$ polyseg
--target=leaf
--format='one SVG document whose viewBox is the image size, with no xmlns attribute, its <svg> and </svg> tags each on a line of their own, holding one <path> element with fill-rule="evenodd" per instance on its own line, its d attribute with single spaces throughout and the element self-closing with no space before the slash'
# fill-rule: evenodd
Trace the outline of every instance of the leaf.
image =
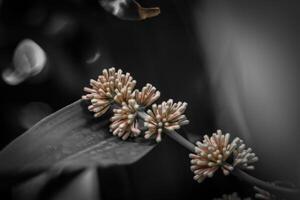
<svg viewBox="0 0 300 200">
<path fill-rule="evenodd" d="M 99 183 L 97 170 L 94 168 L 89 168 L 81 172 L 69 174 L 63 174 L 57 177 L 53 177 L 48 173 L 43 173 L 40 175 L 19 184 L 12 189 L 13 199 L 30 200 L 44 199 L 49 200 L 63 200 L 67 199 L 78 200 L 100 200 L 100 187 Z"/>
<path fill-rule="evenodd" d="M 160 14 L 160 8 L 156 7 L 150 8 L 145 8 L 143 7 L 138 3 L 134 0 L 99 0 L 100 5 L 108 12 L 121 19 L 128 20 L 143 20 L 149 18 L 154 17 Z"/>
<path fill-rule="evenodd" d="M 114 165 L 127 165 L 135 162 L 148 153 L 156 145 L 142 138 L 132 140 L 124 141 L 110 134 L 108 130 L 108 117 L 104 120 L 100 118 L 95 119 L 90 112 L 87 111 L 87 103 L 82 100 L 78 100 L 53 114 L 43 119 L 33 127 L 16 139 L 0 152 L 0 183 L 10 180 L 26 179 L 33 176 L 50 169 L 56 172 L 70 172 L 90 167 L 106 167 Z"/>
</svg>

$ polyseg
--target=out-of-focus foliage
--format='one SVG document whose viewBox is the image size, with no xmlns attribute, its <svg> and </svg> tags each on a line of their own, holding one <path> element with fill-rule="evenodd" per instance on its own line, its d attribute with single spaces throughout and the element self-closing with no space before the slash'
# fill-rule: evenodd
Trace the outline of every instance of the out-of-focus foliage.
<svg viewBox="0 0 300 200">
<path fill-rule="evenodd" d="M 142 7 L 139 3 L 134 0 L 99 0 L 100 5 L 107 11 L 121 19 L 128 20 L 142 20 L 153 17 L 159 15 L 160 11 L 159 7 L 147 8 Z"/>
<path fill-rule="evenodd" d="M 13 62 L 12 67 L 6 68 L 2 73 L 2 77 L 5 82 L 10 85 L 15 85 L 19 84 L 23 81 L 32 76 L 36 75 L 42 71 L 46 63 L 47 57 L 46 59 L 46 54 L 42 48 L 37 44 L 33 41 L 29 39 L 25 39 L 19 43 L 15 50 L 13 58 Z"/>
</svg>

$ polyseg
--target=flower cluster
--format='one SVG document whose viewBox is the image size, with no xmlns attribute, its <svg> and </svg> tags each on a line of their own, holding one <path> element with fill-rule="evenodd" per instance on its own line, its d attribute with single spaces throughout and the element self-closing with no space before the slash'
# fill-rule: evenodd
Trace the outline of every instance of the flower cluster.
<svg viewBox="0 0 300 200">
<path fill-rule="evenodd" d="M 166 133 L 193 152 L 189 155 L 191 159 L 191 170 L 193 171 L 195 180 L 201 182 L 208 177 L 212 177 L 217 170 L 221 169 L 226 176 L 236 168 L 246 169 L 250 170 L 255 168 L 252 164 L 258 160 L 257 156 L 253 153 L 251 148 L 247 148 L 241 139 L 236 137 L 231 142 L 229 133 L 223 135 L 220 129 L 210 137 L 205 135 L 202 142 L 198 141 L 195 147 L 184 140 L 184 138 L 176 134 L 176 130 L 189 123 L 189 121 L 184 114 L 188 104 L 180 101 L 175 103 L 172 98 L 159 104 L 153 103 L 160 97 L 160 93 L 155 87 L 148 83 L 141 90 L 135 89 L 136 82 L 129 73 L 125 73 L 120 69 L 111 68 L 103 70 L 102 74 L 98 76 L 97 80 L 90 80 L 90 87 L 85 87 L 84 91 L 88 93 L 81 98 L 90 102 L 89 110 L 94 113 L 94 117 L 99 117 L 109 110 L 113 104 L 113 115 L 110 119 L 111 123 L 109 127 L 112 134 L 125 140 L 131 137 L 138 137 L 144 130 L 144 139 L 155 138 L 156 142 L 161 142 L 163 135 L 161 134 Z M 223 199 L 239 200 L 240 199 L 236 194 L 223 196 Z M 145 112 L 145 108 L 152 107 Z"/>
<path fill-rule="evenodd" d="M 145 134 L 145 138 L 150 138 L 151 136 L 155 136 L 157 142 L 161 142 L 161 134 L 164 129 L 168 130 L 169 131 L 173 131 L 180 128 L 180 126 L 188 124 L 189 122 L 186 117 L 186 116 L 182 114 L 186 111 L 187 103 L 183 102 L 173 103 L 173 102 L 172 98 L 166 102 L 161 102 L 163 103 L 159 105 L 153 104 L 152 106 L 152 110 L 148 110 L 147 113 L 148 114 L 145 120 L 144 126 L 148 128 L 148 129 Z"/>
<path fill-rule="evenodd" d="M 90 100 L 91 104 L 88 108 L 90 111 L 95 113 L 94 116 L 99 117 L 105 113 L 110 107 L 113 102 L 116 101 L 120 103 L 124 100 L 130 100 L 131 91 L 135 86 L 136 82 L 130 75 L 129 73 L 123 74 L 122 70 L 120 69 L 116 72 L 115 68 L 108 69 L 104 69 L 101 76 L 99 75 L 97 80 L 90 79 L 90 84 L 91 88 L 87 87 L 84 88 L 84 91 L 88 93 L 81 98 L 85 100 Z"/>
<path fill-rule="evenodd" d="M 254 153 L 251 153 L 252 149 L 246 149 L 244 145 L 242 139 L 236 138 L 230 143 L 230 134 L 222 134 L 221 130 L 217 130 L 217 133 L 213 133 L 212 137 L 205 135 L 202 142 L 196 142 L 195 153 L 190 154 L 191 162 L 191 169 L 194 173 L 194 179 L 199 182 L 201 182 L 208 177 L 212 177 L 217 170 L 221 168 L 224 174 L 224 175 L 228 175 L 235 167 L 246 169 L 254 169 L 254 167 L 250 164 L 257 161 L 258 159 Z M 231 156 L 233 159 L 233 163 L 229 163 L 229 159 Z"/>
<path fill-rule="evenodd" d="M 156 90 L 156 88 L 150 84 L 146 84 L 141 91 L 135 89 L 136 82 L 129 73 L 124 74 L 121 69 L 116 71 L 114 67 L 109 69 L 104 69 L 102 73 L 97 80 L 91 80 L 90 83 L 91 88 L 85 86 L 84 91 L 88 93 L 81 98 L 85 100 L 89 100 L 91 104 L 88 108 L 91 112 L 94 112 L 94 117 L 99 117 L 109 110 L 112 104 L 116 104 L 119 108 L 113 110 L 114 115 L 111 119 L 110 131 L 114 134 L 125 140 L 130 137 L 135 137 L 141 134 L 141 127 L 139 126 L 138 115 L 145 108 L 153 104 L 160 96 L 160 92 Z M 181 128 L 179 127 L 188 123 L 188 121 L 183 113 L 185 112 L 187 105 L 188 104 L 180 102 L 174 104 L 172 99 L 159 105 L 154 104 L 148 112 L 144 125 L 147 130 L 145 133 L 145 138 L 150 138 L 151 136 L 155 136 L 157 142 L 161 142 L 161 135 L 164 129 L 171 131 Z"/>
<path fill-rule="evenodd" d="M 156 90 L 156 88 L 150 84 L 149 83 L 141 89 L 143 90 L 141 91 L 135 90 L 135 99 L 139 105 L 144 106 L 142 107 L 147 107 L 154 103 L 160 96 L 160 92 Z"/>
<path fill-rule="evenodd" d="M 136 117 L 139 106 L 134 99 L 130 99 L 127 103 L 123 102 L 121 108 L 113 110 L 114 114 L 114 115 L 111 119 L 112 123 L 110 126 L 110 131 L 114 134 L 112 135 L 116 135 L 120 137 L 124 140 L 126 140 L 129 136 L 134 137 L 138 136 L 140 134 L 140 130 L 138 125 L 138 121 Z"/>
<path fill-rule="evenodd" d="M 251 148 L 246 148 L 246 146 L 241 139 L 237 138 L 236 137 L 235 145 L 236 143 L 236 148 L 233 153 L 234 159 L 233 166 L 236 167 L 243 169 L 252 170 L 254 170 L 254 166 L 252 165 L 251 164 L 258 161 L 258 158 L 255 153 L 253 153 Z"/>
</svg>

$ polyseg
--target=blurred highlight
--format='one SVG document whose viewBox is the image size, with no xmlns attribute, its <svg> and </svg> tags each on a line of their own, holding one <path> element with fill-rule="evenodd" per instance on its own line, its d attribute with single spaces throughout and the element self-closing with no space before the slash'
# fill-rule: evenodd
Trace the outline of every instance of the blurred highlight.
<svg viewBox="0 0 300 200">
<path fill-rule="evenodd" d="M 29 78 L 38 74 L 42 71 L 46 63 L 47 57 L 46 59 L 46 54 L 42 48 L 37 44 L 33 41 L 29 39 L 26 39 L 21 42 L 20 42 L 15 50 L 13 58 L 13 62 L 12 67 L 8 68 L 5 69 L 2 73 L 2 77 L 5 82 L 10 85 L 17 85 Z"/>
<path fill-rule="evenodd" d="M 149 18 L 154 17 L 160 14 L 160 10 L 158 7 L 148 8 L 143 8 L 139 3 L 134 0 L 99 0 L 100 5 L 107 11 L 114 15 L 115 16 L 121 19 L 128 20 L 143 20 Z"/>
</svg>

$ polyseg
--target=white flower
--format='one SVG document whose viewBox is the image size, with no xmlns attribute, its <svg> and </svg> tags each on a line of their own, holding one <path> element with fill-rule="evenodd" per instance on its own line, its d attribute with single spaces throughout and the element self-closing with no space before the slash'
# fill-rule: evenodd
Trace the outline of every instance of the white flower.
<svg viewBox="0 0 300 200">
<path fill-rule="evenodd" d="M 164 129 L 166 129 L 170 131 L 173 131 L 178 129 L 183 125 L 185 125 L 189 123 L 189 122 L 186 117 L 186 116 L 182 114 L 186 111 L 187 103 L 183 102 L 173 103 L 173 102 L 172 98 L 166 102 L 161 102 L 163 103 L 159 105 L 153 104 L 152 106 L 152 110 L 148 110 L 144 125 L 147 129 L 145 133 L 145 138 L 147 139 L 153 136 L 155 136 L 157 142 L 161 142 L 161 135 Z"/>
<path fill-rule="evenodd" d="M 136 90 L 135 93 L 135 99 L 140 106 L 146 107 L 154 103 L 160 96 L 160 92 L 156 90 L 156 88 L 150 84 L 149 83 L 141 89 L 143 90 L 141 91 Z"/>
<path fill-rule="evenodd" d="M 94 116 L 99 117 L 105 113 L 109 109 L 111 105 L 114 101 L 121 104 L 124 100 L 125 101 L 129 100 L 132 96 L 131 92 L 135 86 L 136 82 L 130 75 L 129 73 L 123 74 L 122 70 L 120 69 L 116 72 L 115 68 L 108 69 L 104 69 L 101 76 L 99 75 L 97 80 L 90 79 L 90 84 L 91 88 L 87 87 L 84 88 L 84 91 L 88 93 L 81 98 L 85 100 L 90 100 L 91 104 L 88 108 L 91 111 L 95 113 Z"/>
<path fill-rule="evenodd" d="M 236 139 L 236 143 L 237 147 L 236 148 L 233 152 L 234 159 L 233 166 L 236 167 L 243 169 L 252 170 L 254 169 L 254 166 L 252 165 L 251 164 L 258 161 L 258 157 L 253 153 L 251 148 L 246 148 L 246 146 L 240 138 Z"/>
<path fill-rule="evenodd" d="M 116 135 L 124 140 L 125 140 L 129 137 L 135 137 L 139 135 L 141 131 L 140 130 L 138 125 L 137 114 L 137 113 L 139 106 L 134 99 L 130 99 L 127 105 L 124 101 L 122 104 L 122 107 L 118 109 L 113 109 L 114 115 L 111 119 L 112 122 L 110 126 L 110 131 L 114 134 L 112 135 Z"/>
<path fill-rule="evenodd" d="M 218 129 L 217 134 L 215 133 L 210 137 L 205 134 L 203 142 L 196 142 L 195 154 L 190 154 L 191 162 L 191 169 L 194 173 L 194 179 L 199 182 L 201 182 L 207 177 L 212 177 L 216 171 L 220 168 L 223 170 L 224 175 L 228 175 L 233 168 L 230 164 L 226 163 L 226 161 L 235 149 L 236 145 L 229 142 L 230 138 L 230 134 L 223 135 L 220 129 L 219 131 Z"/>
<path fill-rule="evenodd" d="M 114 99 L 117 103 L 121 104 L 124 102 L 128 102 L 128 100 L 134 98 L 134 93 L 132 93 L 133 90 L 136 84 L 136 82 L 129 73 L 125 73 L 127 74 L 121 74 L 116 80 L 116 86 Z"/>
<path fill-rule="evenodd" d="M 245 149 L 245 145 L 241 139 L 236 138 L 230 143 L 230 134 L 222 134 L 221 130 L 217 130 L 217 133 L 213 133 L 212 137 L 205 135 L 202 142 L 196 142 L 195 153 L 190 154 L 191 162 L 191 169 L 194 173 L 194 179 L 199 182 L 201 182 L 208 177 L 212 177 L 217 170 L 221 168 L 224 174 L 227 175 L 236 167 L 244 169 L 253 169 L 254 167 L 248 164 L 250 164 L 257 161 L 258 159 L 255 155 L 250 148 Z M 231 156 L 233 159 L 233 163 L 229 163 L 229 159 Z"/>
</svg>

